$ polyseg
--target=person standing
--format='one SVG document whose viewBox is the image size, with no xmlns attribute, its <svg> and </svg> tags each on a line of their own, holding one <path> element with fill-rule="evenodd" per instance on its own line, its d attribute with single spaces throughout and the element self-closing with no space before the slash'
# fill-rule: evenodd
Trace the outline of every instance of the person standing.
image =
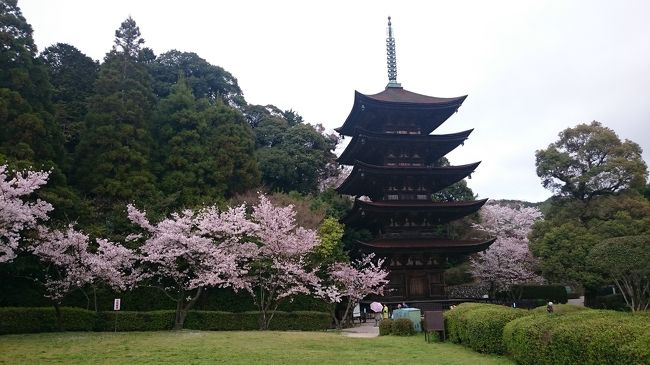
<svg viewBox="0 0 650 365">
<path fill-rule="evenodd" d="M 389 309 L 387 305 L 385 304 L 384 304 L 382 312 L 382 318 L 384 319 L 388 319 L 389 317 Z"/>
</svg>

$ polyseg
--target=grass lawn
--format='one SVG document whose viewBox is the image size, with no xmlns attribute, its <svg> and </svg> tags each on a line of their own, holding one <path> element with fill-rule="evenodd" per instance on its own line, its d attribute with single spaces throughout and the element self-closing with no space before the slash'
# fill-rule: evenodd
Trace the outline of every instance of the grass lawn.
<svg viewBox="0 0 650 365">
<path fill-rule="evenodd" d="M 514 364 L 504 357 L 481 355 L 459 345 L 445 343 L 425 343 L 423 336 L 403 337 L 386 336 L 375 338 L 352 338 L 329 332 L 228 332 L 183 331 L 179 332 L 138 332 L 98 333 L 74 332 L 0 336 L 0 364 L 289 364 L 293 365 L 312 364 L 479 364 Z"/>
</svg>

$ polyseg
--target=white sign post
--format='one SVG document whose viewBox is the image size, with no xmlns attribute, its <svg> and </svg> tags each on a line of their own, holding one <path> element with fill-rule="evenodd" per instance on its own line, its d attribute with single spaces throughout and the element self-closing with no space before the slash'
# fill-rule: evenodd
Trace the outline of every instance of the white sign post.
<svg viewBox="0 0 650 365">
<path fill-rule="evenodd" d="M 114 330 L 116 333 L 117 327 L 117 320 L 118 316 L 117 312 L 120 310 L 121 304 L 121 299 L 119 298 L 115 298 L 114 301 L 115 320 L 115 325 Z"/>
</svg>

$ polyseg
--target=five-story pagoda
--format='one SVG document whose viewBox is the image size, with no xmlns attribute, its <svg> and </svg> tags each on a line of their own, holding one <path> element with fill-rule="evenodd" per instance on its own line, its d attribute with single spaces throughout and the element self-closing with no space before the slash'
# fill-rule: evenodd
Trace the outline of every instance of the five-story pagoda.
<svg viewBox="0 0 650 365">
<path fill-rule="evenodd" d="M 351 211 L 342 220 L 346 225 L 367 229 L 374 235 L 372 240 L 360 243 L 364 248 L 388 259 L 390 272 L 388 290 L 383 300 L 398 302 L 405 301 L 423 301 L 445 298 L 444 270 L 449 256 L 473 253 L 486 249 L 495 240 L 457 240 L 449 238 L 444 227 L 449 223 L 478 211 L 487 200 L 457 201 L 438 202 L 432 199 L 433 194 L 469 176 L 480 163 L 455 166 L 441 166 L 441 158 L 464 142 L 473 130 L 450 134 L 434 135 L 430 134 L 458 110 L 466 97 L 444 98 L 431 97 L 404 90 L 396 80 L 395 44 L 389 16 L 387 45 L 389 82 L 384 91 L 369 96 L 356 92 L 352 110 L 342 126 L 336 129 L 340 134 L 353 137 L 351 141 L 338 159 L 339 163 L 354 166 L 350 175 L 337 189 L 339 193 L 357 197 Z"/>
</svg>

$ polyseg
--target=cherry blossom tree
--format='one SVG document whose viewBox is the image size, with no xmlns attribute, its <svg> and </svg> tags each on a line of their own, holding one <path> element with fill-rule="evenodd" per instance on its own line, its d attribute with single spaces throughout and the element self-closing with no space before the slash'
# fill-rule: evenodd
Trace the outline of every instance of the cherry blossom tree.
<svg viewBox="0 0 650 365">
<path fill-rule="evenodd" d="M 16 256 L 17 251 L 22 240 L 21 235 L 25 230 L 36 228 L 40 221 L 44 221 L 48 219 L 47 215 L 53 208 L 50 204 L 39 199 L 33 202 L 26 200 L 33 192 L 47 183 L 49 173 L 41 171 L 29 171 L 17 172 L 10 177 L 7 165 L 0 165 L 0 263 L 12 261 Z"/>
<path fill-rule="evenodd" d="M 159 289 L 168 297 L 176 303 L 175 329 L 182 329 L 187 312 L 196 302 L 206 287 L 231 287 L 236 290 L 244 288 L 249 289 L 250 285 L 246 278 L 246 262 L 256 255 L 257 245 L 247 242 L 257 227 L 247 219 L 244 205 L 221 212 L 215 207 L 206 208 L 196 213 L 189 210 L 174 214 L 155 225 L 150 223 L 145 214 L 129 204 L 128 209 L 129 219 L 142 229 L 143 233 L 129 236 L 128 240 L 139 240 L 143 241 L 139 249 L 141 255 L 142 271 L 141 276 L 149 285 Z"/>
<path fill-rule="evenodd" d="M 45 297 L 51 299 L 58 314 L 58 308 L 63 299 L 71 292 L 78 289 L 90 300 L 83 288 L 89 284 L 93 289 L 94 307 L 97 312 L 96 287 L 99 282 L 104 282 L 116 290 L 126 290 L 132 287 L 137 281 L 139 277 L 138 271 L 134 266 L 136 257 L 132 251 L 105 239 L 96 239 L 97 251 L 92 249 L 89 236 L 77 230 L 70 224 L 65 230 L 53 230 L 43 227 L 39 227 L 38 239 L 35 239 L 30 251 L 38 258 L 42 265 L 43 278 L 34 280 L 42 283 L 45 289 Z"/>
<path fill-rule="evenodd" d="M 387 277 L 389 272 L 381 268 L 385 260 L 381 259 L 373 263 L 374 253 L 363 257 L 351 263 L 336 263 L 332 265 L 328 271 L 327 279 L 328 285 L 323 285 L 319 295 L 332 304 L 347 301 L 346 309 L 343 315 L 343 320 L 347 319 L 351 309 L 359 303 L 365 297 L 372 294 L 382 295 L 385 286 L 388 282 Z M 335 315 L 334 311 L 335 305 L 331 305 L 331 313 L 336 324 L 337 328 L 341 328 L 342 324 Z"/>
<path fill-rule="evenodd" d="M 511 290 L 515 285 L 529 283 L 538 283 L 544 281 L 534 270 L 536 263 L 529 249 L 527 237 L 535 221 L 542 218 L 542 214 L 537 208 L 527 207 L 513 207 L 495 204 L 490 204 L 483 207 L 480 213 L 481 223 L 474 225 L 474 227 L 498 238 L 487 250 L 479 253 L 470 259 L 471 273 L 477 279 L 490 285 L 493 297 L 495 291 L 510 291 L 512 295 L 517 296 Z"/>
<path fill-rule="evenodd" d="M 250 271 L 251 293 L 261 313 L 260 329 L 267 330 L 280 301 L 291 300 L 297 295 L 315 293 L 320 290 L 319 281 L 314 269 L 309 268 L 307 256 L 319 242 L 316 231 L 295 226 L 295 212 L 292 205 L 284 207 L 276 207 L 265 196 L 261 195 L 258 204 L 253 207 L 252 220 L 257 226 L 255 233 L 258 248 L 255 256 L 250 264 Z"/>
</svg>

